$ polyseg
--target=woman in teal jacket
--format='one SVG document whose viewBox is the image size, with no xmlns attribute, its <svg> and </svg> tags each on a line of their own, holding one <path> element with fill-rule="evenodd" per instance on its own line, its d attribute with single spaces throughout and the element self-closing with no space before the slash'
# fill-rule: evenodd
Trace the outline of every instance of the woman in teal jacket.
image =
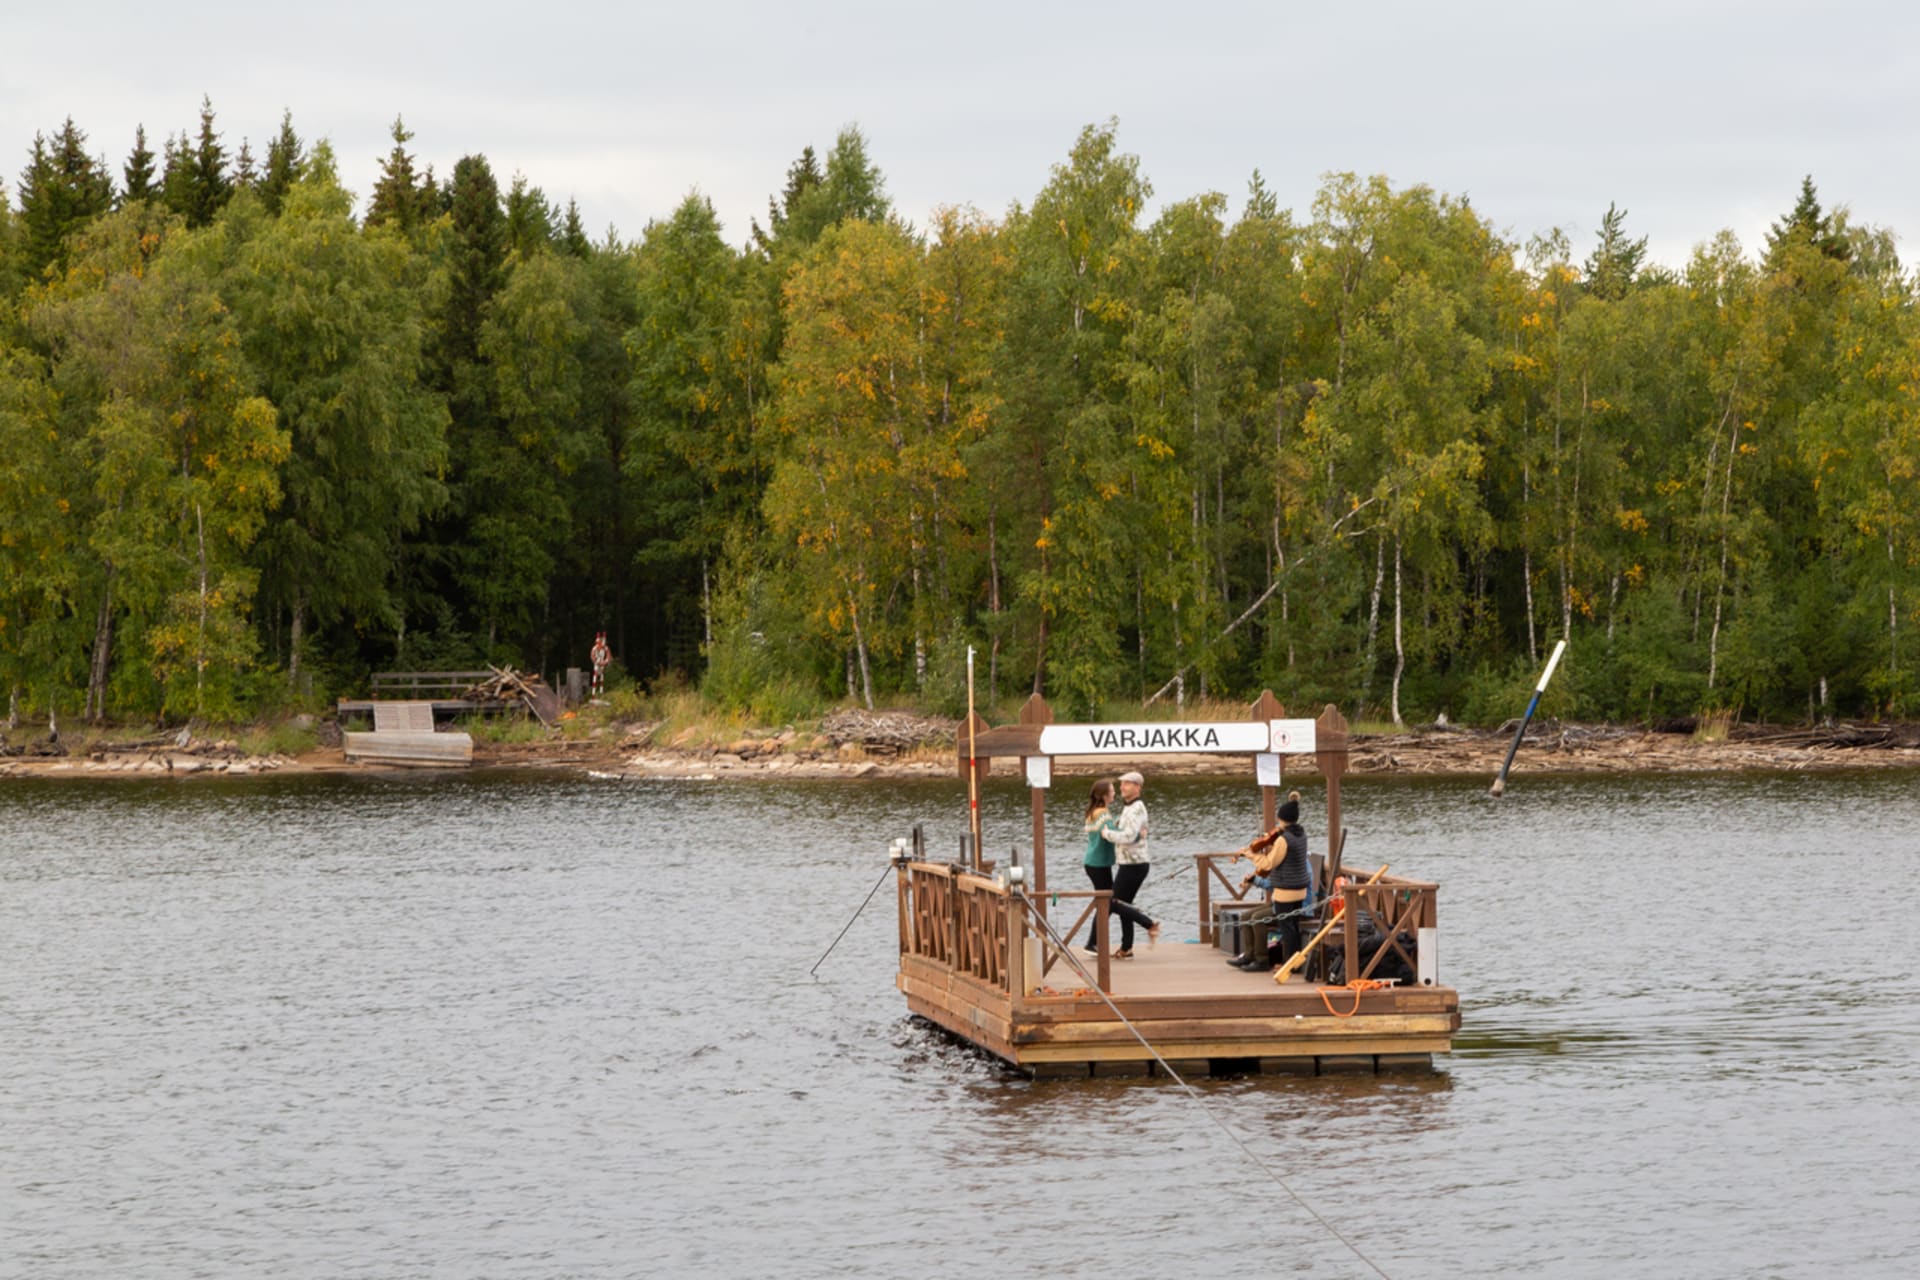
<svg viewBox="0 0 1920 1280">
<path fill-rule="evenodd" d="M 1106 835 L 1116 822 L 1111 807 L 1116 785 L 1107 779 L 1093 783 L 1085 816 L 1084 829 L 1086 841 L 1082 865 L 1095 890 L 1110 890 L 1114 888 L 1115 850 Z M 1148 929 L 1150 937 L 1157 937 L 1158 924 L 1131 903 L 1116 897 L 1110 899 L 1110 910 L 1129 925 Z M 1097 950 L 1097 921 L 1093 921 L 1084 948 L 1089 951 Z M 1131 958 L 1131 949 L 1115 951 L 1116 958 Z"/>
</svg>

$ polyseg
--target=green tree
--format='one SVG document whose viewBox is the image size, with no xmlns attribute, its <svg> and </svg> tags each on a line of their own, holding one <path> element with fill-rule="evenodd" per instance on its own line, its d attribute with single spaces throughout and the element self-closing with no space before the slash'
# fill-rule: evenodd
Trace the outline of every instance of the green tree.
<svg viewBox="0 0 1920 1280">
<path fill-rule="evenodd" d="M 1114 594 L 1111 572 L 1127 534 L 1117 501 L 1129 490 L 1129 465 L 1137 453 L 1155 446 L 1128 438 L 1119 356 L 1132 319 L 1142 259 L 1138 218 L 1151 190 L 1133 156 L 1117 151 L 1114 121 L 1103 126 L 1087 126 L 1027 212 L 1016 214 L 1009 227 L 1015 266 L 1008 297 L 1007 332 L 1014 357 L 1003 371 L 1007 431 L 981 478 L 992 487 L 995 512 L 1004 503 L 1022 544 L 1036 551 L 1015 570 L 1019 596 L 1034 613 L 1034 692 L 1050 686 L 1076 714 L 1092 714 L 1115 685 L 1120 624 L 1136 612 Z"/>
<path fill-rule="evenodd" d="M 925 528 L 926 512 L 917 511 L 908 453 L 921 437 L 932 406 L 921 359 L 921 256 L 906 233 L 889 225 L 848 219 L 824 235 L 786 284 L 789 326 L 782 360 L 776 413 L 781 439 L 765 497 L 770 526 L 796 548 L 795 567 L 817 628 L 850 650 L 864 706 L 874 707 L 874 652 L 898 652 L 900 633 L 890 627 L 886 603 L 893 587 L 908 576 L 915 559 L 916 530 Z"/>
<path fill-rule="evenodd" d="M 414 158 L 406 147 L 415 135 L 406 129 L 401 116 L 396 116 L 391 131 L 393 146 L 381 165 L 380 174 L 374 186 L 365 222 L 368 227 L 392 226 L 404 236 L 414 236 L 434 215 L 435 196 L 430 174 L 424 178 L 417 173 Z"/>
<path fill-rule="evenodd" d="M 557 221 L 554 210 L 540 189 L 529 185 L 524 177 L 516 175 L 511 185 L 506 201 L 507 242 L 510 253 L 524 257 L 553 247 L 558 237 Z"/>
<path fill-rule="evenodd" d="M 123 169 L 124 184 L 121 203 L 129 203 L 154 198 L 157 193 L 155 182 L 155 158 L 148 146 L 144 126 L 136 126 L 134 146 Z"/>
<path fill-rule="evenodd" d="M 1619 300 L 1632 288 L 1644 262 L 1647 250 L 1647 238 L 1629 239 L 1623 229 L 1627 212 L 1610 203 L 1597 236 L 1599 242 L 1585 263 L 1584 274 L 1588 291 L 1595 296 L 1609 300 Z"/>
<path fill-rule="evenodd" d="M 299 683 L 309 623 L 393 630 L 400 623 L 392 589 L 401 543 L 444 498 L 446 405 L 423 383 L 423 325 L 405 244 L 395 235 L 356 235 L 351 216 L 352 196 L 339 185 L 333 153 L 324 141 L 303 164 L 305 172 L 287 191 L 281 216 L 246 245 L 224 285 L 249 363 L 289 435 L 289 452 L 278 479 L 285 499 L 267 522 L 254 555 L 262 573 L 262 596 L 288 620 L 286 663 L 289 682 Z"/>
<path fill-rule="evenodd" d="M 185 186 L 185 207 L 177 210 L 184 215 L 189 228 L 207 227 L 232 196 L 235 188 L 227 167 L 226 152 L 214 127 L 215 115 L 209 98 L 204 96 L 199 119 L 199 132 L 191 151 L 184 155 L 184 168 L 187 175 Z"/>
<path fill-rule="evenodd" d="M 36 134 L 28 167 L 21 174 L 18 197 L 19 215 L 24 227 L 26 264 L 35 275 L 50 269 L 57 275 L 68 261 L 68 238 L 78 229 L 113 206 L 112 182 L 103 162 L 86 154 L 86 136 L 69 117 L 51 142 Z"/>
<path fill-rule="evenodd" d="M 730 530 L 757 504 L 763 486 L 752 429 L 750 380 L 744 395 L 736 395 L 731 354 L 740 266 L 720 235 L 720 225 L 707 198 L 693 192 L 682 201 L 670 219 L 649 224 L 636 253 L 636 320 L 625 336 L 632 377 L 629 392 L 633 415 L 624 466 L 643 500 L 636 513 L 641 529 L 639 571 L 650 580 L 700 584 L 690 599 L 684 589 L 663 591 L 673 610 L 698 613 L 703 644 L 714 642 L 710 583 Z"/>
<path fill-rule="evenodd" d="M 280 214 L 289 193 L 306 172 L 308 161 L 304 143 L 292 126 L 291 113 L 288 109 L 283 115 L 279 131 L 269 144 L 266 165 L 259 187 L 260 197 L 269 214 L 276 216 Z"/>
<path fill-rule="evenodd" d="M 254 649 L 247 617 L 257 577 L 245 555 L 278 495 L 278 467 L 287 455 L 287 438 L 269 401 L 254 393 L 233 318 L 215 288 L 238 238 L 215 231 L 175 236 L 143 205 L 101 218 L 78 242 L 68 274 L 35 297 L 31 321 L 55 353 L 56 381 L 86 453 L 91 488 L 88 545 L 106 571 L 90 681 L 92 714 L 104 713 L 111 616 L 124 618 L 147 658 L 146 679 L 130 673 L 123 690 L 149 689 L 154 709 L 189 716 L 237 714 Z"/>
</svg>

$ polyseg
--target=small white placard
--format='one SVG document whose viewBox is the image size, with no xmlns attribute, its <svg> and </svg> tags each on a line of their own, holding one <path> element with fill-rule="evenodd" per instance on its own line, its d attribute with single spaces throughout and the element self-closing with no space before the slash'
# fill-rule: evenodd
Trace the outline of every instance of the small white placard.
<svg viewBox="0 0 1920 1280">
<path fill-rule="evenodd" d="M 1031 756 L 1025 758 L 1027 784 L 1030 788 L 1045 789 L 1050 787 L 1051 769 L 1051 758 L 1046 756 Z"/>
<path fill-rule="evenodd" d="M 1281 783 L 1281 764 L 1279 755 L 1270 751 L 1255 754 L 1257 785 L 1278 787 Z"/>
<path fill-rule="evenodd" d="M 1280 754 L 1313 754 L 1316 750 L 1316 722 L 1311 719 L 1270 720 L 1270 750 Z"/>
</svg>

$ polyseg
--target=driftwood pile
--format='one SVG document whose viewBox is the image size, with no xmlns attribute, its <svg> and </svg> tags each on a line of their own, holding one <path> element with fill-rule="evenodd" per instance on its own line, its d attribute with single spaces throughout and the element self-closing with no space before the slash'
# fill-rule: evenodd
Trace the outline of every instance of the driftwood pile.
<svg viewBox="0 0 1920 1280">
<path fill-rule="evenodd" d="M 64 757 L 69 754 L 67 748 L 58 741 L 57 737 L 51 736 L 21 744 L 12 744 L 7 741 L 4 735 L 0 735 L 0 757 L 51 758 Z"/>
<path fill-rule="evenodd" d="M 561 700 L 539 675 L 523 675 L 510 667 L 497 667 L 487 664 L 492 674 L 488 679 L 470 687 L 460 695 L 464 699 L 478 702 L 521 703 L 549 729 L 556 724 L 561 712 Z"/>
<path fill-rule="evenodd" d="M 957 726 L 955 721 L 903 712 L 872 712 L 858 709 L 833 712 L 821 721 L 821 734 L 837 746 L 856 745 L 870 756 L 893 757 L 921 748 L 943 746 L 953 742 Z"/>
</svg>

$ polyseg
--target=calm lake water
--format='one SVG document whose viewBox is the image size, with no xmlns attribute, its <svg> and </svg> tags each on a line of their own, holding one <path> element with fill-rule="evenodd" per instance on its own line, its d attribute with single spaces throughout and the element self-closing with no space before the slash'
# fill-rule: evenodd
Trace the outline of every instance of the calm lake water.
<svg viewBox="0 0 1920 1280">
<path fill-rule="evenodd" d="M 910 1018 L 892 985 L 895 939 L 890 883 L 812 978 L 808 972 L 881 874 L 888 840 L 924 818 L 943 852 L 961 829 L 965 794 L 953 783 L 702 784 L 482 775 L 0 783 L 0 1276 L 731 1276 L 1068 1274 L 1371 1276 L 1376 1273 L 1282 1192 L 1208 1117 L 1209 1110 L 1389 1276 L 1906 1276 L 1920 1273 L 1919 777 L 1892 775 L 1561 780 L 1520 775 L 1497 803 L 1480 780 L 1349 780 L 1349 861 L 1439 881 L 1443 979 L 1461 989 L 1464 1030 L 1430 1076 L 1199 1080 L 1200 1103 L 1170 1081 L 1027 1082 Z M 1150 785 L 1159 861 L 1143 897 L 1175 942 L 1193 936 L 1193 877 L 1175 855 L 1241 843 L 1258 817 L 1251 784 L 1170 780 Z M 985 799 L 991 851 L 1024 841 L 1026 792 L 997 782 Z M 1076 779 L 1056 792 L 1054 879 L 1073 883 Z"/>
</svg>

